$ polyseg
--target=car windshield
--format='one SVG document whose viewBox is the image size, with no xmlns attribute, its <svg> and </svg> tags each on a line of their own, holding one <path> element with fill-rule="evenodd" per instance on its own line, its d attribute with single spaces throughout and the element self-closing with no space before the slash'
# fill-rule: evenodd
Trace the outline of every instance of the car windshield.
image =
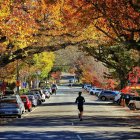
<svg viewBox="0 0 140 140">
<path fill-rule="evenodd" d="M 17 103 L 17 101 L 13 99 L 2 99 L 1 101 L 0 99 L 0 103 L 10 103 L 8 104 L 13 103 Z"/>
<path fill-rule="evenodd" d="M 95 90 L 101 91 L 103 89 L 97 89 Z"/>
<path fill-rule="evenodd" d="M 30 99 L 34 99 L 34 96 L 32 96 L 28 95 L 29 100 Z"/>
<path fill-rule="evenodd" d="M 26 102 L 26 97 L 21 97 L 22 101 L 25 102 Z"/>
</svg>

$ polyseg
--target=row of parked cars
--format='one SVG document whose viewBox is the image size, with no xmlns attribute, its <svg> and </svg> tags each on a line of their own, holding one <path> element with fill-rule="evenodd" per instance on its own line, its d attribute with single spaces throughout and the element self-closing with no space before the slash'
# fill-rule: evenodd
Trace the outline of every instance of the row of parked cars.
<svg viewBox="0 0 140 140">
<path fill-rule="evenodd" d="M 111 100 L 115 103 L 119 104 L 120 105 L 122 100 L 124 100 L 126 105 L 128 106 L 130 110 L 140 109 L 140 98 L 139 96 L 135 96 L 135 94 L 133 93 L 123 93 L 119 91 L 105 90 L 101 88 L 94 87 L 89 84 L 86 84 L 82 87 L 88 92 L 89 92 L 90 95 L 95 95 L 97 96 L 99 100 L 105 101 L 107 100 Z"/>
<path fill-rule="evenodd" d="M 51 93 L 51 89 L 49 88 L 46 88 L 42 89 L 32 89 L 27 92 L 22 94 L 22 95 L 15 94 L 14 91 L 5 91 L 5 94 L 1 96 L 0 101 L 0 117 L 9 116 L 15 116 L 19 118 L 21 118 L 22 114 L 26 113 L 24 112 L 26 111 L 30 111 L 28 112 L 32 111 L 32 108 L 42 104 L 47 98 L 50 98 Z"/>
</svg>

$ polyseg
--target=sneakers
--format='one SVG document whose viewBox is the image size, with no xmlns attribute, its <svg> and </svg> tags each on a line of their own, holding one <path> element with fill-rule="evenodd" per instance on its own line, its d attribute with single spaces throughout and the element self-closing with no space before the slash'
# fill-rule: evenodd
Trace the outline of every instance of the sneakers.
<svg viewBox="0 0 140 140">
<path fill-rule="evenodd" d="M 78 118 L 80 119 L 80 114 L 78 114 Z"/>
<path fill-rule="evenodd" d="M 78 117 L 80 120 L 81 122 L 83 120 L 80 115 L 80 114 L 79 112 Z"/>
</svg>

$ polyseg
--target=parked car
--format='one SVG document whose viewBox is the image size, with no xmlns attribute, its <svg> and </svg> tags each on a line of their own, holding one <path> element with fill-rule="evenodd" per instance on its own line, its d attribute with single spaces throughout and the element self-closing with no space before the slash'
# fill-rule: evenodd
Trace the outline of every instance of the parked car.
<svg viewBox="0 0 140 140">
<path fill-rule="evenodd" d="M 92 87 L 91 84 L 84 84 L 83 87 L 86 91 L 87 87 Z"/>
<path fill-rule="evenodd" d="M 15 93 L 15 91 L 11 90 L 7 90 L 4 92 L 4 96 L 8 96 L 16 94 Z"/>
<path fill-rule="evenodd" d="M 130 99 L 134 97 L 134 94 L 130 93 L 120 93 L 116 95 L 114 99 L 114 102 L 120 104 L 122 99 L 124 99 L 127 106 L 129 103 L 130 100 L 132 100 Z"/>
<path fill-rule="evenodd" d="M 122 93 L 120 92 L 115 96 L 114 101 L 114 103 L 120 104 L 120 100 Z"/>
<path fill-rule="evenodd" d="M 37 101 L 37 105 L 43 104 L 42 103 L 41 95 L 37 92 L 33 91 L 29 91 L 29 92 L 23 94 L 28 95 L 33 95 Z"/>
<path fill-rule="evenodd" d="M 130 99 L 128 106 L 130 110 L 136 110 L 134 109 L 140 110 L 140 97 L 138 96 L 139 97 L 134 97 Z"/>
<path fill-rule="evenodd" d="M 43 90 L 44 95 L 45 93 L 45 98 L 50 98 L 50 92 L 48 90 L 44 89 Z"/>
<path fill-rule="evenodd" d="M 118 93 L 114 91 L 107 90 L 103 90 L 98 97 L 100 99 L 104 101 L 107 100 L 114 100 L 115 97 Z"/>
<path fill-rule="evenodd" d="M 89 92 L 91 95 L 97 95 L 98 97 L 98 93 L 99 93 L 104 89 L 98 88 L 91 88 Z"/>
<path fill-rule="evenodd" d="M 46 100 L 45 95 L 46 94 L 44 94 L 42 89 L 31 89 L 30 92 L 34 92 L 36 94 L 40 94 L 41 97 L 41 101 L 44 102 L 45 102 L 45 98 Z"/>
<path fill-rule="evenodd" d="M 33 107 L 36 107 L 38 104 L 37 97 L 36 99 L 34 95 L 27 95 L 32 104 Z"/>
<path fill-rule="evenodd" d="M 27 95 L 22 95 L 20 96 L 24 104 L 26 110 L 28 110 L 30 112 L 32 109 L 32 104 Z"/>
<path fill-rule="evenodd" d="M 43 89 L 46 90 L 51 94 L 52 94 L 52 90 L 51 87 L 47 87 Z"/>
<path fill-rule="evenodd" d="M 4 98 L 0 100 L 0 116 L 17 116 L 18 118 L 22 118 L 21 117 L 24 112 L 21 105 L 16 98 Z M 24 109 L 25 111 L 25 108 Z"/>
<path fill-rule="evenodd" d="M 25 111 L 25 109 L 24 104 L 21 99 L 19 95 L 17 94 L 13 94 L 15 95 L 11 95 L 3 96 L 2 99 L 9 99 L 7 98 L 12 99 L 16 99 L 16 101 L 17 101 L 22 112 L 23 114 Z"/>
</svg>

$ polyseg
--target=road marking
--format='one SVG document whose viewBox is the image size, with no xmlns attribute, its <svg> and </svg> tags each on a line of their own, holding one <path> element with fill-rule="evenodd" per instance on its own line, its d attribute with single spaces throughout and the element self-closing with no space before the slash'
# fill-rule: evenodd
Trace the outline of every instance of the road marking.
<svg viewBox="0 0 140 140">
<path fill-rule="evenodd" d="M 31 115 L 29 114 L 37 109 L 37 108 L 36 106 L 33 110 L 32 108 L 32 111 L 27 113 L 28 114 L 23 114 L 23 118 L 25 116 Z"/>
<path fill-rule="evenodd" d="M 79 140 L 82 140 L 80 136 L 78 134 L 77 137 Z"/>
</svg>

